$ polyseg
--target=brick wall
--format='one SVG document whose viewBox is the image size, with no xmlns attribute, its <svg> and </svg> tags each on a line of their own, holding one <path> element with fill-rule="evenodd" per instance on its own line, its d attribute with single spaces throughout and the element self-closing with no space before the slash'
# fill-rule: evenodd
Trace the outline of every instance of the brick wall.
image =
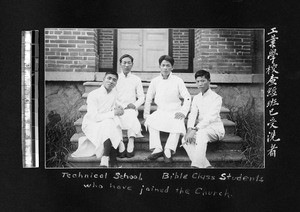
<svg viewBox="0 0 300 212">
<path fill-rule="evenodd" d="M 99 64 L 100 68 L 113 68 L 113 55 L 114 37 L 114 29 L 99 29 L 99 52 L 100 62 Z"/>
<path fill-rule="evenodd" d="M 175 69 L 188 69 L 189 51 L 189 30 L 187 29 L 174 29 L 173 31 L 172 29 L 173 43 L 173 57 L 175 61 L 174 68 Z"/>
<path fill-rule="evenodd" d="M 252 73 L 252 69 L 253 65 L 252 63 L 253 53 L 253 30 L 233 29 L 195 29 L 195 51 L 194 66 L 194 70 L 205 69 L 213 73 L 229 73 L 248 74 Z"/>
<path fill-rule="evenodd" d="M 45 29 L 45 71 L 51 71 L 90 72 L 99 71 L 99 69 L 106 69 L 113 68 L 114 48 L 114 29 L 82 29 L 60 28 Z M 240 74 L 259 73 L 257 70 L 261 69 L 263 63 L 256 57 L 261 50 L 257 51 L 254 45 L 257 38 L 261 37 L 261 33 L 257 37 L 255 30 L 233 29 L 195 29 L 194 40 L 195 47 L 194 52 L 194 71 L 201 69 L 205 69 L 215 73 L 236 73 Z M 172 54 L 175 60 L 175 69 L 187 70 L 189 63 L 189 41 L 190 33 L 189 29 L 173 29 L 171 34 L 172 38 Z"/>
<path fill-rule="evenodd" d="M 60 28 L 45 29 L 45 71 L 65 71 L 76 72 L 80 71 L 89 72 L 93 72 L 98 69 L 98 63 L 99 59 L 97 45 L 97 30 L 93 29 L 82 29 Z"/>
</svg>

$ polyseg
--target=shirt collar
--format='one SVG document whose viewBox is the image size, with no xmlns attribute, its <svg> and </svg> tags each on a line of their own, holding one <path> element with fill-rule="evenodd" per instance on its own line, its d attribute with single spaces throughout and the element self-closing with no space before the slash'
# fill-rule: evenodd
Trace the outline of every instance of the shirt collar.
<svg viewBox="0 0 300 212">
<path fill-rule="evenodd" d="M 126 78 L 126 77 L 122 70 L 121 71 L 120 76 L 121 74 L 121 76 Z M 130 77 L 131 75 L 131 70 L 127 75 L 127 77 Z"/>
<path fill-rule="evenodd" d="M 164 79 L 161 73 L 159 74 L 161 75 L 159 75 L 162 80 L 167 80 L 171 78 L 172 77 L 172 73 L 171 71 L 167 79 Z"/>
<path fill-rule="evenodd" d="M 210 94 L 211 93 L 211 89 L 209 87 L 208 89 L 202 96 L 204 97 Z M 201 92 L 201 94 L 202 94 L 202 93 Z"/>
<path fill-rule="evenodd" d="M 115 89 L 115 86 L 108 94 L 108 92 L 104 86 L 103 83 L 100 88 L 100 92 L 108 95 L 109 94 L 113 93 Z"/>
<path fill-rule="evenodd" d="M 107 91 L 103 84 L 102 84 L 99 90 L 101 93 L 105 93 L 106 95 Z"/>
</svg>

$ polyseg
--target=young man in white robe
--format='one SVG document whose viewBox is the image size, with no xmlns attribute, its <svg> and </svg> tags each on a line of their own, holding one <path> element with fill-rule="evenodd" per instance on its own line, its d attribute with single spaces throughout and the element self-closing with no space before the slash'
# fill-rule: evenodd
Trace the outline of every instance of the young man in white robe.
<svg viewBox="0 0 300 212">
<path fill-rule="evenodd" d="M 117 72 L 113 71 L 107 71 L 104 77 L 103 82 L 101 87 L 90 92 L 87 98 L 87 112 L 83 118 L 82 129 L 85 135 L 79 139 L 78 148 L 72 155 L 72 157 L 89 157 L 94 155 L 98 158 L 101 158 L 100 167 L 109 167 L 109 161 L 113 166 L 116 161 L 116 154 L 112 155 L 112 153 L 116 151 L 122 139 L 122 131 L 120 125 L 120 121 L 119 117 L 125 112 L 121 107 L 115 107 L 117 95 L 115 88 L 118 78 Z"/>
<path fill-rule="evenodd" d="M 180 134 L 185 134 L 186 130 L 184 120 L 189 110 L 191 101 L 191 97 L 182 79 L 172 74 L 174 59 L 168 55 L 164 55 L 159 58 L 160 75 L 152 79 L 147 92 L 144 111 L 145 127 L 148 128 L 149 134 L 149 149 L 154 151 L 147 158 L 147 160 L 155 160 L 160 157 L 164 157 L 164 163 L 172 163 L 172 154 L 175 154 Z M 160 131 L 169 133 L 169 136 L 163 149 L 160 138 Z M 150 106 L 153 99 L 157 106 L 157 110 L 150 114 Z M 184 100 L 183 105 L 180 97 L 180 95 Z"/>
<path fill-rule="evenodd" d="M 126 54 L 121 56 L 119 60 L 121 69 L 121 73 L 119 73 L 119 77 L 116 88 L 118 94 L 116 103 L 124 109 L 124 114 L 120 117 L 122 130 L 126 130 L 128 139 L 127 147 L 126 148 L 122 140 L 119 146 L 119 152 L 118 157 L 123 158 L 125 157 L 130 158 L 134 156 L 134 141 L 136 137 L 141 137 L 141 125 L 138 119 L 138 109 L 144 102 L 145 97 L 144 93 L 141 79 L 137 76 L 131 73 L 131 70 L 133 66 L 133 56 Z"/>
<path fill-rule="evenodd" d="M 220 96 L 210 89 L 210 73 L 204 70 L 200 70 L 195 73 L 195 79 L 198 86 L 200 90 L 199 94 L 194 97 L 192 103 L 191 110 L 188 118 L 187 127 L 188 128 L 187 133 L 182 140 L 182 144 L 186 151 L 191 161 L 191 166 L 195 168 L 207 168 L 212 166 L 206 157 L 207 143 L 211 141 L 219 140 L 223 139 L 225 132 L 223 124 L 220 117 L 220 112 L 222 104 L 222 97 Z M 198 120 L 196 120 L 198 115 Z"/>
</svg>

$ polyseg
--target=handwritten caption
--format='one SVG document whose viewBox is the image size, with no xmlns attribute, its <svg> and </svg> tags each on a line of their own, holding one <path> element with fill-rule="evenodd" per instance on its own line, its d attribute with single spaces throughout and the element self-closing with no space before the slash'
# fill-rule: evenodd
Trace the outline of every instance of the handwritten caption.
<svg viewBox="0 0 300 212">
<path fill-rule="evenodd" d="M 266 81 L 267 89 L 267 109 L 268 113 L 267 115 L 268 119 L 267 126 L 267 138 L 268 148 L 267 152 L 269 157 L 276 157 L 277 153 L 278 146 L 277 144 L 280 140 L 276 133 L 277 133 L 278 125 L 276 117 L 279 113 L 276 110 L 276 108 L 279 104 L 277 100 L 277 83 L 279 71 L 277 70 L 278 66 L 276 59 L 278 55 L 277 49 L 276 47 L 278 38 L 277 33 L 278 35 L 278 30 L 274 26 L 267 34 L 267 38 L 266 42 L 269 48 L 269 52 L 267 56 L 267 62 L 266 75 L 267 83 Z"/>
<path fill-rule="evenodd" d="M 63 171 L 61 177 L 66 180 L 71 179 L 81 179 L 89 181 L 81 184 L 84 189 L 90 189 L 113 190 L 133 192 L 139 195 L 144 195 L 148 193 L 158 193 L 165 194 L 172 193 L 180 195 L 197 195 L 205 197 L 219 197 L 228 199 L 232 198 L 233 195 L 228 188 L 210 188 L 206 186 L 199 185 L 195 182 L 206 181 L 214 182 L 215 181 L 223 182 L 227 181 L 232 182 L 257 183 L 264 183 L 264 178 L 260 175 L 250 176 L 243 174 L 234 175 L 229 172 L 224 172 L 218 175 L 213 175 L 203 174 L 200 172 L 189 173 L 179 172 L 163 172 L 159 177 L 159 181 L 152 181 L 158 184 L 151 183 L 153 184 L 145 183 L 144 181 L 142 172 L 135 174 L 129 174 L 125 172 L 115 172 L 111 173 L 109 172 L 97 173 L 93 172 L 87 173 L 81 171 L 74 173 Z M 176 181 L 175 180 L 183 182 L 189 182 L 193 185 L 185 186 L 179 186 L 177 182 L 175 186 L 168 182 Z"/>
</svg>

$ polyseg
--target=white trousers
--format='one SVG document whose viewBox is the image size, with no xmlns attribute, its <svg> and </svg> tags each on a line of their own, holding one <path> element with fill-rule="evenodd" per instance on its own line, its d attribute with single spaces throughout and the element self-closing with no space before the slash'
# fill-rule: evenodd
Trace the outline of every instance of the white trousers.
<svg viewBox="0 0 300 212">
<path fill-rule="evenodd" d="M 127 130 L 127 134 L 128 138 L 133 137 L 143 137 L 141 134 L 141 125 L 137 117 L 138 113 L 136 110 L 130 109 L 126 109 L 125 111 L 124 109 L 124 114 L 121 116 L 119 116 L 120 121 L 122 130 Z"/>
<path fill-rule="evenodd" d="M 132 137 L 136 137 L 137 134 L 136 133 L 135 134 L 133 130 L 129 129 L 127 131 L 127 136 L 128 138 Z"/>
<path fill-rule="evenodd" d="M 207 128 L 205 129 L 201 129 L 197 132 L 195 136 L 196 138 L 196 143 L 189 144 L 189 143 L 183 145 L 191 161 L 191 166 L 194 166 L 200 168 L 205 168 L 212 165 L 210 163 L 206 157 L 207 143 L 210 141 L 221 139 L 223 135 L 219 135 L 211 128 Z M 183 137 L 182 142 L 183 144 L 185 141 Z"/>
<path fill-rule="evenodd" d="M 149 146 L 150 150 L 157 148 L 163 150 L 160 137 L 160 131 L 154 129 L 150 127 L 149 128 Z M 168 149 L 172 150 L 172 153 L 175 154 L 179 139 L 180 133 L 170 133 L 169 135 L 166 143 L 164 149 Z"/>
</svg>

